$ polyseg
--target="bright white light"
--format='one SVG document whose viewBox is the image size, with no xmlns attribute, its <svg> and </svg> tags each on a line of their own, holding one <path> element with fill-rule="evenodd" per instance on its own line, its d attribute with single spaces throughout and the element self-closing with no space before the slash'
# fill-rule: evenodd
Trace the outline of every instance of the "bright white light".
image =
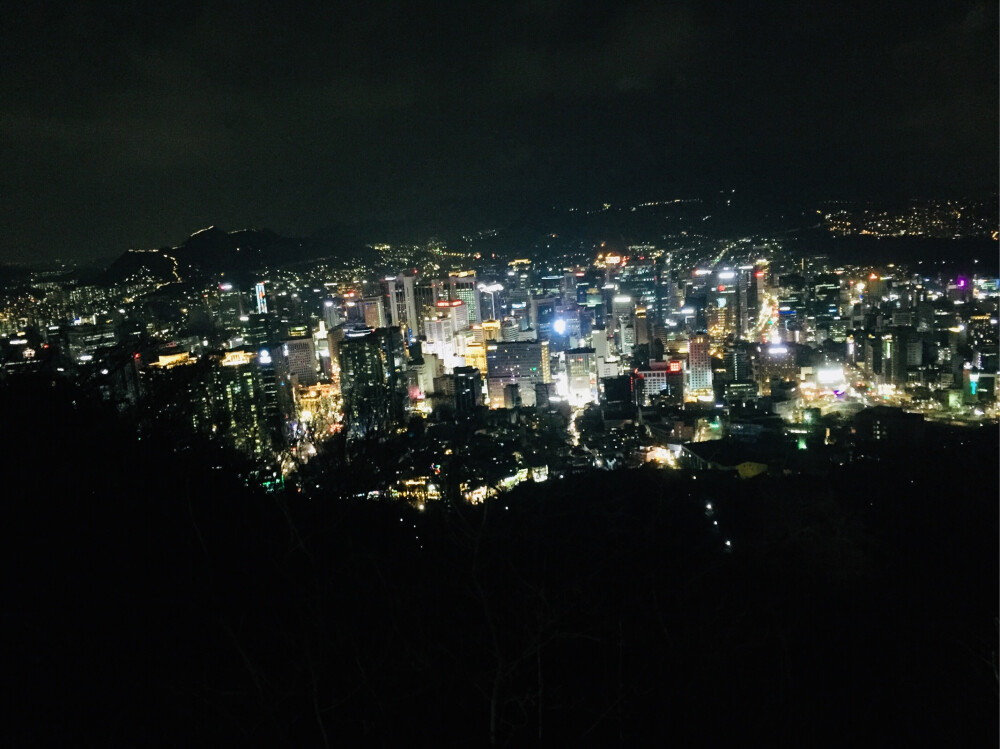
<svg viewBox="0 0 1000 749">
<path fill-rule="evenodd" d="M 553 330 L 559 335 L 564 335 L 566 331 L 566 321 L 560 318 L 555 320 L 553 324 Z"/>
<path fill-rule="evenodd" d="M 822 367 L 817 370 L 817 380 L 819 384 L 826 385 L 838 384 L 845 381 L 843 366 L 829 366 L 827 367 Z"/>
<path fill-rule="evenodd" d="M 718 278 L 723 280 L 727 280 L 735 278 L 735 272 L 729 271 L 721 272 L 718 274 Z"/>
<path fill-rule="evenodd" d="M 768 349 L 769 355 L 782 355 L 787 354 L 788 350 L 787 347 L 778 345 L 771 345 Z"/>
<path fill-rule="evenodd" d="M 260 364 L 272 364 L 272 359 L 270 354 L 267 349 L 261 349 L 258 355 L 258 360 Z"/>
</svg>

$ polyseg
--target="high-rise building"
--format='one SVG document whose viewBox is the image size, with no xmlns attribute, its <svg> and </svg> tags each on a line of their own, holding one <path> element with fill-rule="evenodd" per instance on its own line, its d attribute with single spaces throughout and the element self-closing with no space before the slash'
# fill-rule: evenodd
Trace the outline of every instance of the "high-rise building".
<svg viewBox="0 0 1000 749">
<path fill-rule="evenodd" d="M 331 330 L 342 324 L 343 320 L 341 314 L 340 308 L 336 301 L 332 299 L 328 299 L 323 302 L 323 318 L 327 329 Z"/>
<path fill-rule="evenodd" d="M 449 301 L 442 300 L 435 303 L 435 311 L 438 316 L 442 316 L 451 319 L 454 331 L 462 330 L 469 327 L 469 317 L 466 303 L 460 299 L 454 299 Z"/>
<path fill-rule="evenodd" d="M 462 300 L 465 304 L 466 323 L 463 327 L 476 323 L 482 322 L 480 295 L 475 271 L 462 271 L 449 273 L 449 300 Z"/>
<path fill-rule="evenodd" d="M 283 431 L 277 381 L 268 351 L 264 349 L 260 354 L 245 350 L 229 352 L 211 371 L 210 383 L 212 431 L 239 450 L 256 457 L 264 457 L 281 447 Z"/>
<path fill-rule="evenodd" d="M 559 297 L 547 296 L 545 297 L 531 297 L 529 304 L 529 317 L 530 325 L 536 336 L 548 337 L 556 318 L 557 305 L 560 301 Z"/>
<path fill-rule="evenodd" d="M 795 352 L 793 348 L 794 344 L 775 344 L 771 345 L 758 345 L 753 365 L 754 378 L 758 385 L 762 395 L 772 395 L 772 382 L 781 381 L 789 382 L 795 379 L 798 369 Z"/>
<path fill-rule="evenodd" d="M 605 416 L 613 418 L 629 418 L 635 414 L 637 408 L 644 400 L 644 385 L 642 377 L 635 373 L 628 373 L 623 375 L 600 380 L 601 395 L 600 400 Z"/>
<path fill-rule="evenodd" d="M 268 312 L 265 286 L 263 282 L 258 282 L 255 286 L 255 292 L 256 312 L 259 314 L 265 314 Z"/>
<path fill-rule="evenodd" d="M 362 320 L 369 327 L 374 329 L 386 327 L 388 323 L 385 312 L 383 300 L 381 297 L 368 297 L 361 300 L 360 305 Z"/>
<path fill-rule="evenodd" d="M 488 345 L 487 350 L 487 381 L 490 404 L 493 408 L 502 407 L 505 384 L 521 384 L 521 396 L 527 406 L 534 405 L 534 384 L 538 382 L 547 384 L 551 382 L 548 341 L 525 341 L 523 342 L 504 342 Z M 533 402 L 527 402 L 529 397 Z"/>
<path fill-rule="evenodd" d="M 484 344 L 480 343 L 470 343 L 466 346 L 465 355 L 465 361 L 467 366 L 476 368 L 481 372 L 487 371 L 486 349 Z"/>
<path fill-rule="evenodd" d="M 752 380 L 752 375 L 750 367 L 751 355 L 750 357 L 749 345 L 741 342 L 737 342 L 727 348 L 724 357 L 727 375 L 731 381 L 744 382 L 748 382 Z"/>
<path fill-rule="evenodd" d="M 501 323 L 501 336 L 500 340 L 504 342 L 513 342 L 518 340 L 519 331 L 516 319 L 511 317 L 506 317 Z"/>
<path fill-rule="evenodd" d="M 276 341 L 275 319 L 266 313 L 254 313 L 241 320 L 243 327 L 243 338 L 245 345 L 257 348 L 271 344 Z"/>
<path fill-rule="evenodd" d="M 317 361 L 313 339 L 309 337 L 301 337 L 287 340 L 282 347 L 288 373 L 296 384 L 306 386 L 314 385 L 317 381 Z"/>
<path fill-rule="evenodd" d="M 481 371 L 474 367 L 457 367 L 454 371 L 455 405 L 457 415 L 462 416 L 472 414 L 476 408 L 482 406 L 483 400 Z"/>
<path fill-rule="evenodd" d="M 347 338 L 338 345 L 345 419 L 350 437 L 362 437 L 377 433 L 384 433 L 404 417 L 408 395 L 402 342 L 399 330 L 395 328 L 383 328 L 367 334 Z"/>
<path fill-rule="evenodd" d="M 572 403 L 576 404 L 595 401 L 597 396 L 597 383 L 596 356 L 594 348 L 578 348 L 565 351 L 569 399 Z"/>
<path fill-rule="evenodd" d="M 409 273 L 385 278 L 382 282 L 383 297 L 388 317 L 388 324 L 401 328 L 405 326 L 414 335 L 419 334 L 420 318 L 421 312 L 417 292 L 417 276 Z M 431 299 L 428 303 L 432 305 L 435 299 Z"/>
<path fill-rule="evenodd" d="M 341 377 L 341 391 L 343 399 L 344 416 L 348 437 L 362 437 L 387 430 L 391 421 L 390 394 L 386 384 L 378 342 L 370 336 L 346 339 L 340 343 L 338 348 Z"/>
<path fill-rule="evenodd" d="M 708 335 L 703 332 L 690 337 L 688 346 L 689 352 L 688 387 L 689 391 L 712 391 L 712 368 L 710 352 L 710 343 Z"/>
<path fill-rule="evenodd" d="M 219 283 L 219 316 L 221 324 L 226 328 L 234 328 L 238 327 L 240 319 L 245 314 L 242 296 L 238 286 L 229 282 Z"/>
</svg>

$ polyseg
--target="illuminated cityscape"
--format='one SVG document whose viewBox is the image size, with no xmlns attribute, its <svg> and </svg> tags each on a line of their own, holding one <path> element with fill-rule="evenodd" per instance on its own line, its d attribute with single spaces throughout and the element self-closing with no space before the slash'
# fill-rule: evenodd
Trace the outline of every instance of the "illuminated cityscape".
<svg viewBox="0 0 1000 749">
<path fill-rule="evenodd" d="M 18 10 L 23 36 L 5 56 L 7 233 L 0 245 L 0 403 L 8 488 L 6 622 L 12 629 L 13 745 L 400 745 L 425 740 L 446 745 L 838 744 L 864 740 L 990 747 L 997 742 L 1000 339 L 995 57 L 997 8 L 973 1 L 894 26 L 897 14 L 880 3 L 869 20 L 807 4 L 780 19 L 748 11 L 746 28 L 713 3 L 573 10 L 561 3 L 518 4 L 503 15 L 479 8 L 246 11 L 198 9 L 121 13 L 74 5 L 51 29 L 43 12 Z"/>
<path fill-rule="evenodd" d="M 294 266 L 206 271 L 190 265 L 186 277 L 144 266 L 145 287 L 132 277 L 85 285 L 73 271 L 40 271 L 7 288 L 0 317 L 4 375 L 34 373 L 79 386 L 134 421 L 139 433 L 156 429 L 167 415 L 185 414 L 178 440 L 205 439 L 244 454 L 269 486 L 276 470 L 301 493 L 328 482 L 311 474 L 340 470 L 325 445 L 377 436 L 384 445 L 399 439 L 414 419 L 423 422 L 429 466 L 443 463 L 448 445 L 434 440 L 435 426 L 460 420 L 486 427 L 490 410 L 503 410 L 516 422 L 527 408 L 559 414 L 543 476 L 655 461 L 670 468 L 738 468 L 696 458 L 699 443 L 721 441 L 731 461 L 767 442 L 772 472 L 810 472 L 856 459 L 865 449 L 855 422 L 877 412 L 881 419 L 981 426 L 995 423 L 998 415 L 998 281 L 985 252 L 959 274 L 923 261 L 858 265 L 784 246 L 780 238 L 690 239 L 682 235 L 645 240 L 612 254 L 595 241 L 590 252 L 525 259 L 520 247 L 505 256 L 479 251 L 473 241 L 450 253 L 439 240 L 440 263 L 428 272 L 415 271 L 421 247 L 380 244 L 371 264 L 297 261 Z M 489 495 L 540 466 L 528 445 L 511 444 L 500 462 L 513 468 L 508 476 L 477 470 L 453 479 L 466 497 Z M 410 480 L 431 481 L 430 473 L 388 451 L 383 473 L 358 496 L 383 496 L 403 471 Z M 586 429 L 588 412 L 600 414 L 599 429 Z M 616 391 L 628 379 L 627 406 Z M 317 456 L 322 469 L 299 470 Z M 222 243 L 233 236 L 212 229 Z"/>
</svg>

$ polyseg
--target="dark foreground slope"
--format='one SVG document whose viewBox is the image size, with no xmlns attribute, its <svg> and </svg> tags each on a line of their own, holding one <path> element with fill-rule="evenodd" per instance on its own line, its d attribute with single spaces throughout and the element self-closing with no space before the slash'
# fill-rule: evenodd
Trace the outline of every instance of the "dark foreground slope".
<svg viewBox="0 0 1000 749">
<path fill-rule="evenodd" d="M 643 472 L 608 473 L 535 485 L 479 508 L 430 507 L 427 512 L 335 498 L 305 505 L 297 496 L 252 494 L 207 451 L 194 460 L 134 437 L 107 415 L 58 388 L 19 385 L 1 391 L 3 468 L 5 728 L 12 746 L 409 745 L 421 737 L 445 745 L 644 745 L 649 741 L 829 744 L 875 740 L 935 745 L 996 746 L 997 483 L 995 430 L 964 437 L 960 459 L 948 450 L 916 460 L 850 466 L 823 487 L 794 477 L 736 484 Z"/>
</svg>

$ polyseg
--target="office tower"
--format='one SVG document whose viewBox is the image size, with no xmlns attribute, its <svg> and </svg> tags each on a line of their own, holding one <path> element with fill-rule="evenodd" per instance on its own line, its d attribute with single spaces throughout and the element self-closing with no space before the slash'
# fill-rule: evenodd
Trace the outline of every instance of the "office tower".
<svg viewBox="0 0 1000 749">
<path fill-rule="evenodd" d="M 239 327 L 240 318 L 245 314 L 242 296 L 238 286 L 229 282 L 219 283 L 219 318 L 222 326 L 228 329 Z"/>
<path fill-rule="evenodd" d="M 483 403 L 482 392 L 482 379 L 480 370 L 474 367 L 457 367 L 454 372 L 455 407 L 457 415 L 462 416 L 470 415 Z"/>
<path fill-rule="evenodd" d="M 256 312 L 259 314 L 265 314 L 268 312 L 265 288 L 264 282 L 258 282 L 255 286 L 255 296 Z"/>
<path fill-rule="evenodd" d="M 565 359 L 567 371 L 568 393 L 571 403 L 575 404 L 596 401 L 597 392 L 596 354 L 594 348 L 578 348 L 565 351 Z"/>
<path fill-rule="evenodd" d="M 749 344 L 744 344 L 737 342 L 727 348 L 724 357 L 727 375 L 731 381 L 747 382 L 752 380 L 752 375 L 750 367 L 750 358 Z"/>
<path fill-rule="evenodd" d="M 411 273 L 394 276 L 389 276 L 381 282 L 384 302 L 389 324 L 396 327 L 406 327 L 412 335 L 420 334 L 419 328 L 421 312 L 421 305 L 418 296 L 417 276 Z M 430 299 L 427 303 L 432 304 L 437 299 Z"/>
<path fill-rule="evenodd" d="M 328 330 L 332 330 L 342 324 L 343 320 L 339 305 L 334 299 L 328 299 L 323 301 L 323 319 Z"/>
<path fill-rule="evenodd" d="M 517 320 L 511 317 L 507 317 L 501 323 L 501 341 L 506 342 L 513 342 L 518 340 L 518 335 L 519 333 Z"/>
<path fill-rule="evenodd" d="M 633 323 L 635 334 L 635 346 L 650 345 L 650 321 L 648 318 L 648 311 L 646 307 L 637 307 L 635 311 Z"/>
<path fill-rule="evenodd" d="M 245 345 L 257 348 L 268 345 L 275 341 L 276 332 L 274 328 L 276 320 L 266 313 L 254 313 L 241 320 L 243 327 L 243 337 Z"/>
<path fill-rule="evenodd" d="M 119 343 L 116 327 L 113 321 L 98 318 L 95 323 L 76 324 L 67 326 L 65 330 L 68 347 L 71 356 L 75 361 L 82 362 L 91 361 L 102 352 L 113 348 Z M 24 336 L 19 336 L 20 340 L 24 340 Z"/>
<path fill-rule="evenodd" d="M 633 323 L 630 319 L 619 331 L 620 343 L 619 348 L 622 356 L 629 357 L 632 355 L 635 344 L 635 328 Z"/>
<path fill-rule="evenodd" d="M 386 384 L 380 349 L 377 340 L 370 335 L 361 337 L 344 339 L 339 345 L 341 391 L 343 399 L 344 419 L 349 437 L 356 438 L 387 431 L 391 422 L 391 396 Z"/>
<path fill-rule="evenodd" d="M 532 297 L 529 302 L 528 306 L 530 327 L 536 334 L 536 336 L 547 337 L 556 319 L 556 305 L 559 300 L 555 297 Z"/>
<path fill-rule="evenodd" d="M 408 394 L 402 340 L 397 328 L 383 328 L 364 335 L 346 338 L 338 345 L 341 374 L 341 390 L 343 398 L 345 419 L 349 437 L 356 438 L 386 432 L 405 417 Z"/>
<path fill-rule="evenodd" d="M 460 299 L 455 299 L 451 300 L 442 300 L 435 303 L 434 311 L 438 317 L 446 317 L 452 321 L 453 331 L 457 331 L 465 329 L 469 327 L 469 316 L 466 303 Z"/>
<path fill-rule="evenodd" d="M 381 297 L 370 297 L 363 298 L 360 302 L 361 317 L 366 326 L 374 329 L 386 327 L 388 323 L 385 312 L 383 300 Z"/>
<path fill-rule="evenodd" d="M 628 373 L 623 375 L 600 380 L 600 402 L 606 417 L 615 418 L 630 418 L 636 413 L 636 409 L 644 401 L 644 385 L 642 377 L 635 373 Z"/>
<path fill-rule="evenodd" d="M 486 348 L 484 344 L 480 343 L 470 343 L 466 346 L 465 355 L 466 366 L 478 368 L 481 373 L 487 371 Z"/>
<path fill-rule="evenodd" d="M 521 384 L 521 397 L 528 406 L 534 405 L 534 383 L 539 382 L 547 384 L 551 382 L 548 341 L 525 341 L 523 342 L 504 342 L 488 345 L 487 350 L 487 382 L 490 405 L 494 408 L 501 407 L 504 401 L 504 386 L 508 384 Z"/>
<path fill-rule="evenodd" d="M 688 347 L 689 353 L 688 390 L 693 391 L 699 391 L 704 394 L 712 389 L 712 369 L 710 353 L 710 342 L 707 333 L 700 333 L 690 337 Z"/>
<path fill-rule="evenodd" d="M 279 449 L 283 443 L 283 426 L 279 398 L 277 377 L 273 369 L 269 352 L 265 349 L 259 355 L 247 350 L 229 352 L 211 371 L 210 382 L 212 431 L 238 450 L 256 457 L 265 457 Z"/>
<path fill-rule="evenodd" d="M 862 370 L 866 376 L 872 377 L 881 375 L 883 372 L 884 349 L 882 335 L 877 333 L 868 333 L 862 341 L 863 350 L 862 354 L 863 360 Z"/>
<path fill-rule="evenodd" d="M 316 359 L 314 343 L 311 337 L 299 337 L 284 341 L 283 350 L 287 370 L 294 383 L 305 386 L 314 385 L 318 381 L 317 374 Z"/>
<path fill-rule="evenodd" d="M 482 322 L 480 295 L 475 271 L 460 271 L 449 274 L 448 282 L 449 288 L 448 300 L 460 300 L 464 302 L 464 312 L 466 316 L 465 327 L 472 324 Z"/>
<path fill-rule="evenodd" d="M 618 295 L 613 298 L 612 303 L 612 322 L 614 327 L 617 327 L 625 322 L 632 314 L 634 310 L 634 302 L 631 296 L 625 295 Z"/>
<path fill-rule="evenodd" d="M 771 394 L 773 382 L 784 381 L 794 381 L 798 373 L 798 369 L 795 352 L 790 346 L 782 344 L 756 345 L 756 357 L 752 364 L 752 369 L 761 394 L 766 396 Z"/>
</svg>

